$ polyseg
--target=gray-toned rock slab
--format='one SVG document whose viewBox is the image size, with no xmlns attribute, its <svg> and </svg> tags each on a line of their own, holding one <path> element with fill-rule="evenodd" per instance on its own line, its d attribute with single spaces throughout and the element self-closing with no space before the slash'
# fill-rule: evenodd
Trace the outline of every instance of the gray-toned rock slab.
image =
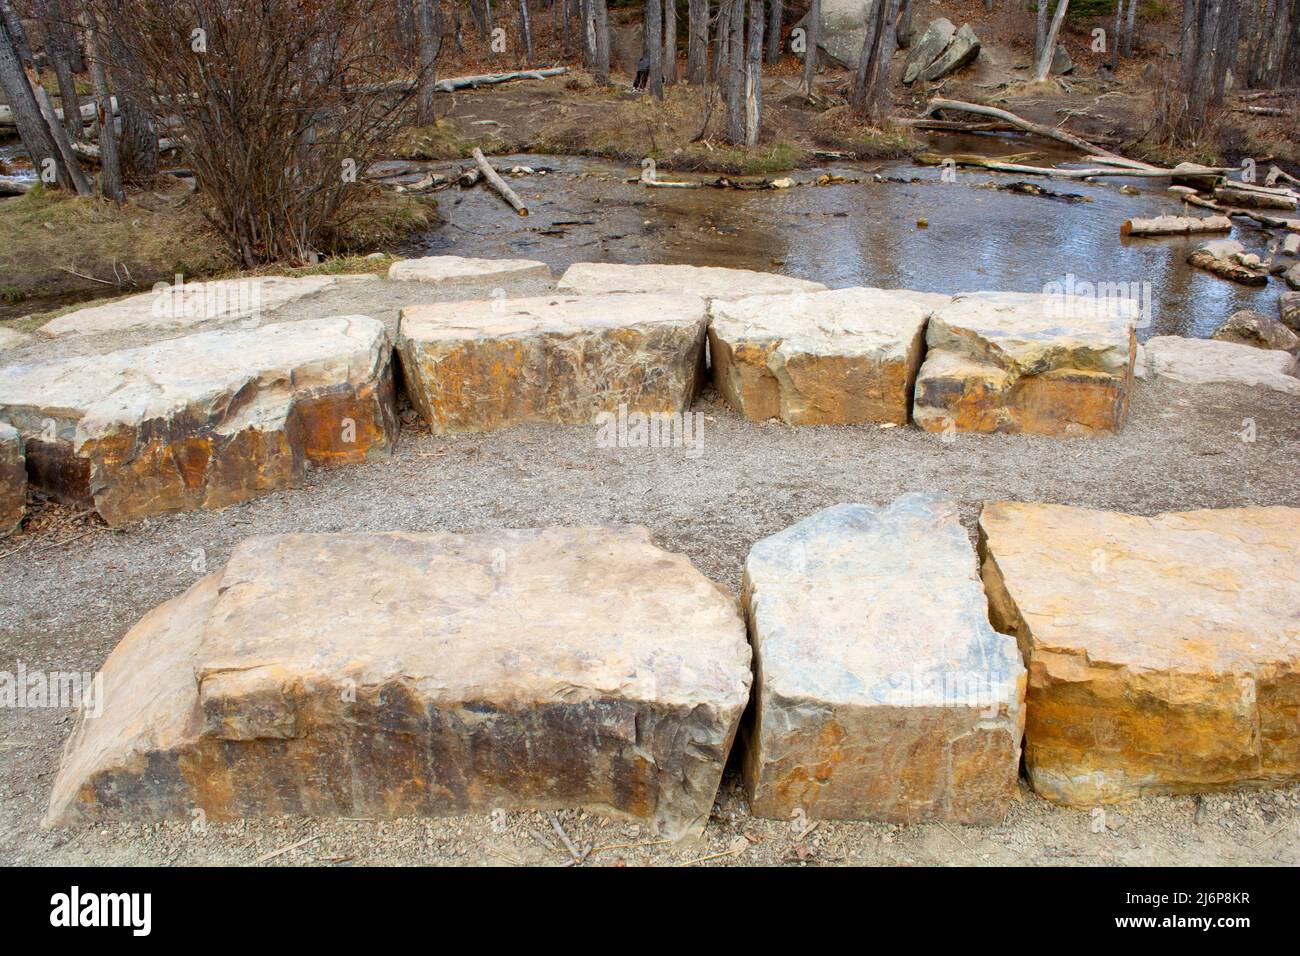
<svg viewBox="0 0 1300 956">
<path fill-rule="evenodd" d="M 474 258 L 446 255 L 403 260 L 393 263 L 388 272 L 388 278 L 392 280 L 409 280 L 442 284 L 466 283 L 494 279 L 509 280 L 527 278 L 551 278 L 550 268 L 544 262 L 522 259 L 496 259 Z"/>
<path fill-rule="evenodd" d="M 152 291 L 101 305 L 84 308 L 53 319 L 37 330 L 41 336 L 82 335 L 144 329 L 184 329 L 212 320 L 258 319 L 290 303 L 345 284 L 373 281 L 376 276 L 364 274 L 291 277 L 271 276 L 174 284 L 161 283 Z"/>
<path fill-rule="evenodd" d="M 0 368 L 0 413 L 23 434 L 31 484 L 62 500 L 96 509 L 110 525 L 170 511 L 224 507 L 262 492 L 288 487 L 300 480 L 305 467 L 355 463 L 389 453 L 397 433 L 391 345 L 382 323 L 364 316 L 340 316 L 242 329 L 200 333 L 110 353 Z"/>
<path fill-rule="evenodd" d="M 476 432 L 528 422 L 591 424 L 599 412 L 609 412 L 676 413 L 688 407 L 702 383 L 707 314 L 703 298 L 678 292 L 673 294 L 581 295 L 559 293 L 541 297 L 441 303 L 408 307 L 402 311 L 397 344 L 410 400 L 436 433 Z"/>
<path fill-rule="evenodd" d="M 865 36 L 865 24 L 872 7 L 871 0 L 821 0 L 821 21 L 818 33 L 818 44 L 824 55 L 838 65 L 851 68 L 855 67 L 860 57 Z M 808 29 L 809 23 L 807 13 L 795 25 Z"/>
<path fill-rule="evenodd" d="M 946 18 L 941 17 L 931 21 L 919 38 L 913 45 L 905 61 L 902 79 L 905 84 L 911 84 L 919 77 L 922 71 L 929 67 L 948 46 L 956 32 L 954 24 Z"/>
<path fill-rule="evenodd" d="M 1280 321 L 1253 310 L 1238 310 L 1210 337 L 1217 341 L 1227 341 L 1265 349 L 1293 350 L 1300 346 L 1300 338 Z"/>
<path fill-rule="evenodd" d="M 1300 395 L 1300 379 L 1295 376 L 1296 360 L 1289 352 L 1263 349 L 1237 343 L 1159 335 L 1148 340 L 1144 347 L 1148 373 L 1153 377 L 1188 384 L 1233 384 L 1264 387 L 1289 394 Z"/>
<path fill-rule="evenodd" d="M 566 270 L 557 285 L 562 290 L 581 293 L 689 293 L 707 298 L 737 298 L 768 293 L 821 291 L 827 287 L 819 283 L 776 274 L 739 269 L 682 265 L 630 265 L 599 263 L 575 263 Z"/>
<path fill-rule="evenodd" d="M 940 79 L 973 62 L 979 56 L 981 45 L 980 40 L 968 24 L 962 24 L 948 45 L 938 57 L 920 73 L 920 79 L 930 81 Z"/>
<path fill-rule="evenodd" d="M 8 423 L 0 422 L 0 537 L 9 536 L 20 526 L 24 516 L 27 490 L 27 477 L 23 442 L 20 433 Z"/>
<path fill-rule="evenodd" d="M 653 821 L 667 838 L 699 831 L 706 822 L 750 687 L 750 651 L 734 597 L 698 572 L 685 557 L 659 549 L 641 527 L 592 527 L 454 534 L 292 535 L 249 539 L 238 545 L 225 568 L 149 614 L 125 636 L 103 667 L 103 714 L 81 720 L 69 740 L 46 820 L 55 825 L 102 819 L 190 819 L 197 808 L 211 820 L 286 814 L 388 818 L 575 806 Z"/>
<path fill-rule="evenodd" d="M 753 421 L 778 418 L 790 424 L 907 423 L 916 373 L 922 357 L 925 325 L 934 308 L 921 294 L 865 288 L 758 296 L 712 304 L 709 337 L 714 379 L 727 403 Z M 930 303 L 945 304 L 948 297 L 935 295 Z"/>
<path fill-rule="evenodd" d="M 746 561 L 743 596 L 757 663 L 756 703 L 744 733 L 744 778 L 754 814 L 769 818 L 873 819 L 907 823 L 925 820 L 989 824 L 1002 818 L 1016 789 L 1024 714 L 1025 673 L 1014 638 L 997 632 L 990 625 L 975 552 L 960 522 L 955 503 L 936 496 L 911 493 L 882 508 L 853 504 L 830 507 L 755 545 Z"/>
<path fill-rule="evenodd" d="M 917 377 L 913 416 L 918 427 L 931 431 L 1013 432 L 1068 437 L 1113 433 L 1121 429 L 1127 419 L 1135 346 L 1135 305 L 1128 300 L 1069 295 L 988 292 L 957 295 L 935 311 L 927 327 L 927 355 Z"/>
</svg>

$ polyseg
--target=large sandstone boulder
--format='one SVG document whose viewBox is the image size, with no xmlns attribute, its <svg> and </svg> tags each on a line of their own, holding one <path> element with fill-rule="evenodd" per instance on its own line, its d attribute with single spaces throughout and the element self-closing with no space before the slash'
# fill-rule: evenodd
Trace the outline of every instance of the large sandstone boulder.
<svg viewBox="0 0 1300 956">
<path fill-rule="evenodd" d="M 678 412 L 688 408 L 702 381 L 707 314 L 703 298 L 681 292 L 673 294 L 617 295 L 555 295 L 523 299 L 441 303 L 408 307 L 402 311 L 397 344 L 410 400 L 436 433 L 480 431 L 527 422 L 590 424 L 598 413 L 626 406 L 630 412 Z"/>
<path fill-rule="evenodd" d="M 198 508 L 221 508 L 259 493 L 294 485 L 307 465 L 351 464 L 390 452 L 397 428 L 390 345 L 383 324 L 363 316 L 343 316 L 235 330 L 201 333 L 110 353 L 0 369 L 0 413 L 23 434 L 32 484 L 58 498 L 95 509 L 112 525 L 155 514 Z"/>
<path fill-rule="evenodd" d="M 402 260 L 391 265 L 387 276 L 391 280 L 410 280 L 435 283 L 441 285 L 451 285 L 499 279 L 503 281 L 530 278 L 551 279 L 550 268 L 541 261 L 518 259 L 486 259 L 444 255 Z"/>
<path fill-rule="evenodd" d="M 182 329 L 213 320 L 257 319 L 295 301 L 349 284 L 374 280 L 376 276 L 365 274 L 292 277 L 266 276 L 204 282 L 161 283 L 153 290 L 105 304 L 87 307 L 53 319 L 37 330 L 43 336 L 102 333 L 146 329 Z"/>
<path fill-rule="evenodd" d="M 1185 384 L 1232 384 L 1264 387 L 1294 395 L 1300 395 L 1300 378 L 1296 378 L 1296 359 L 1286 351 L 1261 349 L 1237 343 L 1159 335 L 1143 343 L 1148 373 L 1154 378 L 1161 378 Z"/>
<path fill-rule="evenodd" d="M 931 65 L 948 46 L 957 31 L 954 24 L 946 18 L 939 17 L 929 23 L 925 30 L 912 46 L 904 65 L 902 80 L 905 84 L 911 84 L 921 75 L 922 71 Z"/>
<path fill-rule="evenodd" d="M 211 820 L 282 814 L 394 817 L 578 806 L 654 821 L 670 838 L 704 827 L 750 687 L 750 652 L 735 600 L 680 556 L 658 549 L 642 527 L 437 534 L 292 535 L 249 539 L 237 547 L 226 567 L 148 615 L 128 633 L 103 666 L 103 714 L 80 721 L 69 740 L 46 821 L 58 825 L 93 819 L 189 819 L 199 809 Z"/>
<path fill-rule="evenodd" d="M 1272 507 L 1207 510 L 1143 517 L 1055 505 L 999 502 L 986 504 L 979 522 L 984 577 L 994 627 L 1016 634 L 1029 669 L 1025 758 L 1031 784 L 1038 793 L 1059 803 L 1086 807 L 1148 794 L 1200 791 L 1253 783 L 1279 783 L 1300 778 L 1300 614 L 1300 509 Z"/>
<path fill-rule="evenodd" d="M 1013 639 L 990 626 L 975 554 L 952 501 L 913 493 L 884 508 L 848 504 L 828 508 L 755 545 L 746 562 L 743 595 L 758 667 L 753 721 L 745 727 L 744 778 L 754 815 L 770 818 L 874 819 L 908 823 L 927 819 L 963 823 L 991 823 L 1001 819 L 1017 786 L 1026 674 Z"/>
<path fill-rule="evenodd" d="M 938 80 L 973 62 L 978 57 L 981 46 L 980 40 L 968 24 L 963 24 L 940 55 L 920 73 L 920 79 L 928 81 Z"/>
<path fill-rule="evenodd" d="M 917 425 L 930 431 L 1016 432 L 1057 436 L 1081 436 L 1117 432 L 1126 422 L 1131 387 L 1135 337 L 1127 303 L 1100 298 L 1012 293 L 960 294 L 934 312 L 927 329 L 927 354 L 917 378 L 913 415 Z"/>
<path fill-rule="evenodd" d="M 1217 341 L 1233 342 L 1261 349 L 1294 350 L 1300 346 L 1300 338 L 1280 321 L 1253 310 L 1240 310 L 1233 313 L 1230 317 L 1211 337 Z"/>
<path fill-rule="evenodd" d="M 1300 333 L 1300 292 L 1294 291 L 1288 291 L 1280 294 L 1279 301 L 1280 320 L 1287 328 L 1294 332 Z"/>
<path fill-rule="evenodd" d="M 27 490 L 27 478 L 22 435 L 8 423 L 0 422 L 0 537 L 8 536 L 18 529 L 24 516 Z"/>
<path fill-rule="evenodd" d="M 825 286 L 819 283 L 776 274 L 739 269 L 682 265 L 631 265 L 600 263 L 575 263 L 566 270 L 558 283 L 560 290 L 582 293 L 688 293 L 708 298 L 736 298 L 765 293 L 824 291 Z"/>
<path fill-rule="evenodd" d="M 709 338 L 714 380 L 727 403 L 753 421 L 777 417 L 790 424 L 908 423 L 912 389 L 922 356 L 925 325 L 934 307 L 921 294 L 864 288 L 759 296 L 713 304 Z M 939 303 L 948 301 L 946 296 L 933 296 Z"/>
</svg>

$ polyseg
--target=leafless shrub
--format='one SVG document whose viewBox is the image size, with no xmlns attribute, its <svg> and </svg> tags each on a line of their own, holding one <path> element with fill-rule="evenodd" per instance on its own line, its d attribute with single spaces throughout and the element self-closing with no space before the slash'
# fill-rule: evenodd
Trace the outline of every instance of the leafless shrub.
<svg viewBox="0 0 1300 956">
<path fill-rule="evenodd" d="M 401 111 L 412 94 L 409 84 L 391 78 L 405 67 L 394 52 L 396 4 L 374 0 L 95 0 L 119 58 L 114 69 L 128 70 L 144 94 L 140 101 L 164 136 L 179 140 L 207 206 L 205 213 L 244 263 L 307 259 L 328 235 L 351 216 L 365 192 L 361 176 L 400 122 Z"/>
</svg>

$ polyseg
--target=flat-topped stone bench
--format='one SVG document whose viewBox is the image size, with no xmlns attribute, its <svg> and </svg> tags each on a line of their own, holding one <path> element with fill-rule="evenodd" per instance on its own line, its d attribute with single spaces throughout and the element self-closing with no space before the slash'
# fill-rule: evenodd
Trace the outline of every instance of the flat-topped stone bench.
<svg viewBox="0 0 1300 956">
<path fill-rule="evenodd" d="M 441 285 L 467 284 L 492 279 L 510 280 L 526 278 L 552 279 L 550 268 L 544 263 L 536 260 L 471 258 L 451 255 L 441 255 L 402 260 L 391 264 L 387 275 L 388 279 L 426 282 Z"/>
<path fill-rule="evenodd" d="M 584 296 L 558 293 L 534 298 L 450 302 L 408 307 L 402 311 L 397 343 L 408 395 L 435 433 L 481 431 L 527 422 L 590 424 L 600 411 L 616 412 L 624 404 L 629 411 L 671 413 L 686 409 L 702 384 L 707 314 L 704 299 L 688 293 Z"/>
<path fill-rule="evenodd" d="M 398 817 L 577 806 L 651 821 L 670 839 L 704 828 L 750 687 L 750 651 L 735 599 L 681 556 L 663 551 L 641 527 L 591 527 L 453 534 L 330 534 L 251 538 L 238 545 L 225 568 L 149 614 L 124 637 L 102 668 L 102 715 L 81 719 L 67 745 L 46 822 L 59 826 L 85 820 L 190 818 L 197 808 L 216 821 L 261 815 Z"/>
<path fill-rule="evenodd" d="M 1283 350 L 1265 349 L 1239 343 L 1171 336 L 1158 336 L 1150 339 L 1143 346 L 1144 371 L 1153 377 L 1185 384 L 1231 384 L 1267 388 L 1293 395 L 1300 395 L 1300 378 L 1296 377 L 1297 365 L 1295 356 Z"/>
<path fill-rule="evenodd" d="M 208 321 L 227 321 L 259 317 L 301 299 L 351 284 L 374 281 L 376 276 L 368 274 L 314 276 L 256 276 L 237 279 L 162 285 L 158 291 L 143 293 L 101 305 L 89 306 L 53 319 L 36 330 L 39 336 L 80 335 L 150 329 L 171 329 L 186 328 Z"/>
<path fill-rule="evenodd" d="M 25 512 L 27 485 L 24 446 L 21 434 L 7 422 L 0 422 L 0 538 L 11 534 L 21 525 Z"/>
<path fill-rule="evenodd" d="M 807 818 L 990 823 L 1002 818 L 1017 787 L 1025 683 L 1024 670 L 1014 639 L 991 627 L 974 551 L 950 500 L 912 493 L 883 508 L 852 504 L 830 507 L 755 545 L 746 561 L 743 595 L 757 669 L 753 720 L 745 726 L 744 777 L 754 815 L 789 820 L 801 811 Z"/>
<path fill-rule="evenodd" d="M 1017 636 L 1029 670 L 1025 760 L 1032 788 L 1052 802 L 1089 807 L 1144 795 L 1203 791 L 1248 784 L 1285 783 L 1300 776 L 1300 509 L 1279 507 L 1230 508 L 1142 517 L 1049 504 L 994 502 L 985 504 L 979 523 L 983 572 L 994 625 Z"/>
<path fill-rule="evenodd" d="M 390 344 L 382 323 L 363 316 L 338 316 L 244 329 L 201 333 L 110 353 L 0 368 L 0 417 L 12 422 L 25 439 L 28 476 L 33 486 L 60 499 L 94 509 L 111 525 L 170 511 L 221 507 L 298 482 L 307 463 L 324 466 L 361 462 L 390 451 L 398 430 Z"/>
<path fill-rule="evenodd" d="M 913 417 L 917 425 L 929 431 L 1005 432 L 1060 436 L 1084 436 L 1118 432 L 1126 421 L 1132 385 L 1135 341 L 1134 322 L 1126 306 L 1083 297 L 993 292 L 960 294 L 934 312 L 927 329 L 927 354 L 916 381 Z"/>
<path fill-rule="evenodd" d="M 564 291 L 583 293 L 690 293 L 707 298 L 736 298 L 767 293 L 820 291 L 827 288 L 820 283 L 776 274 L 733 268 L 651 264 L 631 265 L 607 263 L 574 263 L 562 274 L 557 287 Z"/>
<path fill-rule="evenodd" d="M 709 336 L 714 381 L 727 403 L 752 421 L 778 418 L 791 425 L 878 422 L 908 424 L 915 378 L 922 358 L 926 322 L 935 308 L 948 302 L 949 296 L 865 288 L 763 295 L 712 303 Z"/>
</svg>

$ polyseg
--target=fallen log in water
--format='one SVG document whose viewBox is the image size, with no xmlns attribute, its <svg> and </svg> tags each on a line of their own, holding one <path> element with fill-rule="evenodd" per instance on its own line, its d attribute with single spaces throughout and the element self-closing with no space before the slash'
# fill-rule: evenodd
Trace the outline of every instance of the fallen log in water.
<svg viewBox="0 0 1300 956">
<path fill-rule="evenodd" d="M 1205 270 L 1221 278 L 1249 286 L 1265 286 L 1268 281 L 1268 275 L 1226 257 L 1217 256 L 1213 252 L 1202 249 L 1198 249 L 1190 254 L 1187 261 L 1192 265 Z"/>
<path fill-rule="evenodd" d="M 1160 216 L 1148 219 L 1129 219 L 1124 221 L 1120 228 L 1121 235 L 1148 236 L 1185 235 L 1199 233 L 1227 232 L 1232 230 L 1231 220 L 1226 216 L 1217 215 L 1205 217 Z"/>
<path fill-rule="evenodd" d="M 497 192 L 513 207 L 520 216 L 527 216 L 529 212 L 526 206 L 514 191 L 488 162 L 480 149 L 476 146 L 472 152 L 472 156 L 482 174 Z"/>
<path fill-rule="evenodd" d="M 1180 197 L 1185 203 L 1212 210 L 1226 216 L 1248 218 L 1261 225 L 1271 228 L 1280 228 L 1300 232 L 1300 218 L 1289 218 L 1269 215 L 1253 210 L 1229 207 L 1201 196 L 1193 189 L 1183 186 L 1171 185 L 1169 191 Z"/>
<path fill-rule="evenodd" d="M 1235 185 L 1217 187 L 1214 191 L 1215 198 L 1239 206 L 1294 211 L 1297 207 L 1297 201 L 1294 195 L 1276 194 L 1255 189 L 1240 188 Z"/>
<path fill-rule="evenodd" d="M 1006 110 L 980 104 L 940 98 L 930 100 L 921 118 L 929 118 L 934 112 L 942 110 L 956 110 L 990 117 L 1012 125 L 1027 132 L 1067 144 L 1090 154 L 1107 157 L 1114 163 L 1128 168 L 1152 171 L 1159 168 L 1148 164 L 1132 160 L 1096 146 L 1061 129 L 1032 122 Z"/>
<path fill-rule="evenodd" d="M 1001 172 L 1046 176 L 1056 178 L 1081 179 L 1108 177 L 1133 178 L 1169 178 L 1174 175 L 1173 170 L 1151 169 L 1139 169 L 1125 166 L 1095 167 L 1076 169 L 1034 166 L 964 154 L 949 156 L 931 153 L 918 153 L 914 158 L 919 162 L 932 165 L 942 165 L 945 161 L 950 160 L 961 166 L 974 166 Z"/>
</svg>

